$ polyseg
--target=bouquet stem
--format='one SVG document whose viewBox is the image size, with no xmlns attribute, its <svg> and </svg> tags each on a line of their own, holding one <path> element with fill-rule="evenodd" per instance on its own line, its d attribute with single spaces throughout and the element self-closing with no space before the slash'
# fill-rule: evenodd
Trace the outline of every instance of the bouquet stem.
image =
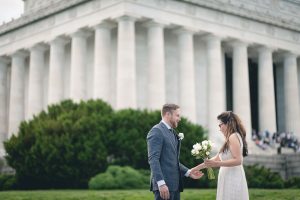
<svg viewBox="0 0 300 200">
<path fill-rule="evenodd" d="M 208 179 L 213 180 L 211 179 L 215 179 L 215 177 L 213 169 L 210 167 L 208 167 L 207 170 L 208 175 Z"/>
</svg>

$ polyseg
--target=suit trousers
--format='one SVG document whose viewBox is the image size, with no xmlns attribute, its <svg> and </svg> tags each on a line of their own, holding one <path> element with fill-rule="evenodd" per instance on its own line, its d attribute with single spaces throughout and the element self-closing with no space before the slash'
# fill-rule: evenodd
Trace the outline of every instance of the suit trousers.
<svg viewBox="0 0 300 200">
<path fill-rule="evenodd" d="M 180 200 L 180 192 L 178 191 L 170 191 L 170 199 L 168 200 Z M 157 190 L 153 192 L 155 196 L 155 200 L 164 200 L 160 197 L 160 193 L 159 190 Z"/>
</svg>

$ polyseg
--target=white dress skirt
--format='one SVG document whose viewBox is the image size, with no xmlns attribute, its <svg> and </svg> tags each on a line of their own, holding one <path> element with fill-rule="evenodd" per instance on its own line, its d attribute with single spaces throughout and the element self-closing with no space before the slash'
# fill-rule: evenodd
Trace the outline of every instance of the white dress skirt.
<svg viewBox="0 0 300 200">
<path fill-rule="evenodd" d="M 243 166 L 243 161 L 242 159 L 242 164 L 238 166 L 230 167 L 220 167 L 219 173 L 218 175 L 217 196 L 216 200 L 249 200 L 248 188 L 246 180 L 246 178 Z M 233 157 L 229 149 L 228 151 L 219 154 L 219 156 L 222 161 L 225 160 L 231 159 Z M 236 134 L 239 139 L 241 146 L 240 150 L 242 154 L 243 146 L 242 140 L 240 135 L 236 133 Z"/>
</svg>

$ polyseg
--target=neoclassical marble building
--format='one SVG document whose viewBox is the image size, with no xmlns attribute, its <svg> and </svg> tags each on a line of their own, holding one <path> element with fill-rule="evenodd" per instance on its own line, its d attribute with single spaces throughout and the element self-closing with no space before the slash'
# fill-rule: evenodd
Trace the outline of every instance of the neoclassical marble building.
<svg viewBox="0 0 300 200">
<path fill-rule="evenodd" d="M 180 105 L 184 116 L 208 129 L 210 139 L 220 145 L 221 139 L 216 116 L 224 110 L 232 110 L 240 115 L 247 129 L 249 146 L 253 149 L 251 138 L 251 130 L 292 131 L 300 138 L 300 105 L 299 101 L 300 87 L 300 0 L 179 0 L 23 0 L 26 5 L 22 17 L 0 26 L 0 142 L 4 141 L 17 132 L 20 121 L 29 119 L 48 105 L 69 98 L 78 101 L 93 98 L 101 98 L 108 102 L 116 109 L 129 108 L 137 108 L 160 109 L 165 102 L 174 102 Z M 3 153 L 2 143 L 0 147 Z"/>
</svg>

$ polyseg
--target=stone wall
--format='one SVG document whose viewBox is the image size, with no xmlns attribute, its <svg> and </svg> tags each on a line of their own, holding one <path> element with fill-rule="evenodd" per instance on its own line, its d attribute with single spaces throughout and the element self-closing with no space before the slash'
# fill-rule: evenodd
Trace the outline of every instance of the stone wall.
<svg viewBox="0 0 300 200">
<path fill-rule="evenodd" d="M 287 179 L 288 179 L 295 176 L 300 177 L 300 167 L 299 169 L 300 163 L 300 154 L 284 154 L 280 155 L 250 155 L 244 159 L 244 165 L 251 165 L 258 164 L 259 166 L 263 166 L 267 168 L 269 168 L 274 172 L 278 172 L 281 176 L 282 178 Z"/>
</svg>

